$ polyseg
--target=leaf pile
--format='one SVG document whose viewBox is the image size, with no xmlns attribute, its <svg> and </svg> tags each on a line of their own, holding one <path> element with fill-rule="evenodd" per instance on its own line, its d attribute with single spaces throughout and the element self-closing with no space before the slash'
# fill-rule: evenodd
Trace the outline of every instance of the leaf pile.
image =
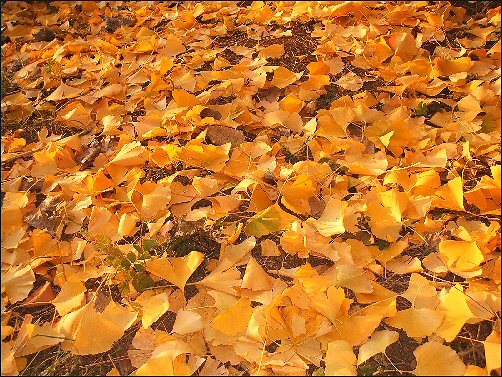
<svg viewBox="0 0 502 377">
<path fill-rule="evenodd" d="M 392 374 L 487 375 L 500 370 L 501 71 L 500 6 L 475 15 L 445 2 L 253 2 L 6 2 L 2 8 L 2 374 L 27 374 L 44 352 L 58 350 L 104 368 L 97 373 L 147 375 L 321 375 Z"/>
</svg>

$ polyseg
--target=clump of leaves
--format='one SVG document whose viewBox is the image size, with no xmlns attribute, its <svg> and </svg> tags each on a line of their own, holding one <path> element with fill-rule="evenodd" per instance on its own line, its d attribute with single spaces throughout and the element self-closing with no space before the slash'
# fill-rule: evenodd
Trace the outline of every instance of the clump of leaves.
<svg viewBox="0 0 502 377">
<path fill-rule="evenodd" d="M 432 103 L 426 104 L 427 103 L 421 101 L 415 110 L 415 114 L 416 116 L 420 116 L 429 117 L 433 115 L 441 109 L 441 103 L 436 101 L 430 102 Z"/>
<path fill-rule="evenodd" d="M 16 83 L 14 82 L 13 77 L 13 72 L 7 71 L 9 70 L 2 69 L 1 74 L 1 94 L 2 98 L 7 95 L 15 91 L 18 87 Z"/>
<path fill-rule="evenodd" d="M 158 243 L 154 240 L 143 240 L 141 245 L 133 245 L 138 253 L 130 252 L 125 254 L 118 248 L 113 245 L 109 237 L 103 236 L 96 238 L 95 243 L 100 252 L 107 255 L 104 260 L 106 264 L 115 268 L 119 272 L 123 272 L 126 279 L 119 284 L 119 289 L 125 294 L 129 292 L 129 282 L 138 292 L 142 292 L 149 288 L 153 287 L 154 281 L 146 270 L 145 261 L 151 258 L 151 251 Z"/>
</svg>

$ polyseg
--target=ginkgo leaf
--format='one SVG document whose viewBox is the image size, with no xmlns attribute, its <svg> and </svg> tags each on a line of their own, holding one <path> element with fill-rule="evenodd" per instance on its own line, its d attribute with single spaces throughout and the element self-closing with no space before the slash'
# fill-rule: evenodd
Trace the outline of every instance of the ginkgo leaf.
<svg viewBox="0 0 502 377">
<path fill-rule="evenodd" d="M 283 204 L 289 209 L 297 213 L 306 214 L 310 212 L 309 198 L 316 196 L 318 191 L 317 184 L 314 179 L 307 174 L 304 173 L 297 177 L 293 183 L 283 189 Z"/>
<path fill-rule="evenodd" d="M 19 265 L 10 269 L 5 272 L 2 271 L 2 291 L 5 291 L 9 299 L 13 303 L 23 300 L 26 298 L 33 287 L 33 283 L 35 282 L 35 276 L 32 269 L 30 265 L 23 266 Z"/>
<path fill-rule="evenodd" d="M 245 331 L 247 327 L 252 314 L 253 310 L 248 299 L 241 298 L 231 307 L 225 311 L 219 314 L 212 320 L 211 325 L 214 329 L 218 330 L 229 336 L 236 336 L 237 334 Z"/>
<path fill-rule="evenodd" d="M 424 308 L 419 309 L 415 308 L 410 308 L 398 312 L 395 316 L 386 320 L 389 325 L 405 330 L 408 336 L 421 338 L 432 335 L 434 331 L 436 331 L 443 321 L 443 314 L 432 309 Z"/>
<path fill-rule="evenodd" d="M 184 257 L 170 257 L 164 256 L 160 258 L 147 260 L 146 267 L 149 272 L 169 281 L 177 286 L 183 291 L 187 281 L 204 259 L 204 253 L 193 251 Z"/>
<path fill-rule="evenodd" d="M 240 287 L 242 283 L 241 277 L 241 273 L 234 267 L 229 267 L 225 268 L 221 263 L 217 268 L 202 280 L 198 283 L 219 291 L 224 292 L 231 295 L 237 295 L 236 287 Z"/>
<path fill-rule="evenodd" d="M 92 309 L 86 310 L 85 315 L 82 316 L 73 347 L 72 353 L 78 355 L 95 354 L 108 351 L 112 346 L 114 342 L 121 338 L 125 330 L 129 328 L 136 320 L 138 313 L 130 310 L 130 309 L 117 304 L 112 301 L 106 308 L 103 313 L 99 313 Z"/>
<path fill-rule="evenodd" d="M 269 58 L 277 58 L 281 57 L 284 53 L 285 52 L 284 47 L 282 44 L 274 44 L 260 50 L 259 55 L 260 57 Z"/>
<path fill-rule="evenodd" d="M 64 99 L 68 99 L 78 97 L 82 92 L 84 90 L 77 88 L 62 83 L 59 87 L 46 98 L 47 101 L 58 101 Z"/>
<path fill-rule="evenodd" d="M 342 77 L 334 83 L 345 89 L 353 91 L 358 91 L 363 86 L 364 82 L 361 78 L 352 72 L 349 72 L 349 73 Z"/>
<path fill-rule="evenodd" d="M 436 288 L 432 284 L 429 280 L 421 275 L 416 273 L 412 273 L 411 276 L 408 288 L 401 296 L 405 298 L 411 302 L 413 307 L 418 309 L 423 308 L 436 309 L 439 302 Z"/>
<path fill-rule="evenodd" d="M 202 318 L 196 311 L 190 310 L 180 310 L 177 314 L 175 322 L 173 326 L 173 330 L 172 331 L 178 334 L 183 335 L 199 331 L 203 329 L 203 323 Z"/>
<path fill-rule="evenodd" d="M 257 214 L 248 220 L 245 230 L 247 235 L 258 237 L 281 230 L 287 229 L 296 218 L 288 213 L 282 210 L 278 204 L 274 204 L 263 211 Z"/>
<path fill-rule="evenodd" d="M 455 351 L 448 346 L 442 344 L 437 342 L 428 342 L 420 346 L 413 352 L 417 360 L 417 365 L 413 372 L 416 376 L 430 376 L 434 375 L 443 376 L 454 376 L 463 375 L 466 369 L 465 365 Z"/>
<path fill-rule="evenodd" d="M 501 366 L 501 337 L 500 332 L 494 331 L 487 338 L 486 340 L 482 342 L 485 350 L 486 368 L 489 374 L 491 374 L 493 370 L 500 370 Z"/>
<path fill-rule="evenodd" d="M 314 225 L 321 235 L 328 237 L 333 235 L 340 234 L 345 232 L 344 221 L 344 214 L 347 207 L 348 203 L 338 199 L 330 198 L 321 216 L 318 220 L 312 219 L 307 220 Z"/>
<path fill-rule="evenodd" d="M 141 214 L 144 219 L 150 219 L 154 217 L 161 211 L 166 208 L 171 199 L 171 187 L 161 184 L 157 184 L 151 191 L 146 194 L 143 194 L 143 199 L 141 207 Z"/>
<path fill-rule="evenodd" d="M 338 340 L 333 342 L 328 343 L 328 347 L 325 359 L 326 366 L 325 369 L 325 374 L 333 376 L 357 376 L 356 363 L 356 357 L 350 344 L 343 340 Z"/>
<path fill-rule="evenodd" d="M 433 202 L 434 206 L 443 208 L 464 211 L 463 197 L 464 198 L 463 194 L 462 177 L 457 177 L 447 182 L 444 186 L 443 184 L 435 193 L 436 196 Z"/>
<path fill-rule="evenodd" d="M 144 329 L 149 328 L 151 324 L 158 320 L 169 308 L 169 302 L 168 297 L 166 293 L 162 293 L 155 295 L 151 295 L 149 291 L 146 291 L 139 296 L 135 301 L 140 304 L 142 309 L 142 324 Z"/>
<path fill-rule="evenodd" d="M 145 154 L 145 148 L 141 146 L 140 142 L 136 141 L 124 145 L 114 158 L 109 162 L 112 164 L 122 166 L 132 166 L 136 165 L 141 164 L 145 161 L 144 152 Z"/>
<path fill-rule="evenodd" d="M 500 216 L 501 204 L 500 125 L 500 7 L 493 2 L 474 13 L 458 2 L 222 2 L 79 2 L 78 6 L 56 1 L 50 5 L 15 1 L 2 3 L 2 143 L 2 315 L 2 373 L 7 375 L 58 372 L 58 365 L 39 361 L 53 347 L 68 353 L 67 361 L 97 352 L 105 355 L 131 341 L 125 366 L 115 353 L 107 375 L 186 375 L 223 374 L 275 375 L 386 374 L 390 369 L 420 375 L 441 374 L 500 375 L 500 329 L 497 321 L 490 337 L 479 336 L 457 355 L 453 351 L 463 329 L 497 319 L 501 298 Z M 415 338 L 415 362 L 373 368 L 380 359 L 407 351 L 401 335 Z M 39 318 L 44 305 L 55 310 L 55 318 Z M 467 363 L 474 350 L 476 365 L 464 366 L 459 357 Z M 455 36 L 455 46 L 446 46 L 445 36 Z"/>
<path fill-rule="evenodd" d="M 173 91 L 172 95 L 176 102 L 179 107 L 189 107 L 193 106 L 197 104 L 196 96 L 186 91 L 177 89 Z"/>
<path fill-rule="evenodd" d="M 337 316 L 343 301 L 345 300 L 345 296 L 343 288 L 338 288 L 334 286 L 330 286 L 325 292 L 318 292 L 312 295 L 310 303 L 311 307 L 328 318 L 332 323 L 336 323 L 336 318 Z"/>
<path fill-rule="evenodd" d="M 171 376 L 175 375 L 172 356 L 167 355 L 158 355 L 160 356 L 150 358 L 149 360 L 135 371 L 135 375 L 140 376 Z"/>
<path fill-rule="evenodd" d="M 462 286 L 456 283 L 447 293 L 443 290 L 439 296 L 440 302 L 439 310 L 444 314 L 444 320 L 436 331 L 438 335 L 439 335 L 449 342 L 453 340 L 458 334 L 465 323 L 465 322 L 474 317 L 467 303 L 467 298 L 463 291 Z"/>
<path fill-rule="evenodd" d="M 186 355 L 180 355 L 179 357 L 171 356 L 174 352 L 170 350 L 165 351 L 161 349 L 163 345 L 159 345 L 154 351 L 151 358 L 146 363 L 136 370 L 135 375 L 155 376 L 156 375 L 162 376 L 171 375 L 177 376 L 188 375 L 192 375 L 198 367 L 197 365 L 192 369 L 186 362 Z M 184 353 L 189 351 L 186 349 Z M 170 344 L 175 342 L 169 342 Z"/>
<path fill-rule="evenodd" d="M 483 254 L 477 245 L 475 241 L 465 241 L 445 240 L 440 242 L 439 247 L 439 254 L 446 265 L 461 271 L 470 271 L 477 268 L 485 259 Z"/>
<path fill-rule="evenodd" d="M 75 275 L 73 275 L 65 282 L 56 298 L 52 302 L 60 316 L 64 316 L 65 315 L 74 309 L 80 307 L 84 301 L 86 288 L 82 281 Z"/>
<path fill-rule="evenodd" d="M 274 77 L 271 82 L 270 84 L 282 89 L 295 82 L 299 77 L 299 75 L 292 72 L 286 68 L 281 66 L 278 66 L 274 71 Z"/>
<path fill-rule="evenodd" d="M 225 365 L 220 362 L 219 361 L 212 358 L 207 358 L 205 362 L 204 363 L 202 368 L 198 374 L 201 376 L 228 376 L 229 372 Z"/>
<path fill-rule="evenodd" d="M 302 130 L 303 122 L 301 117 L 298 113 L 294 112 L 287 111 L 279 109 L 275 111 L 267 113 L 264 118 L 264 124 L 269 127 L 275 127 L 278 125 L 280 125 L 290 129 L 295 132 L 299 132 Z"/>
<path fill-rule="evenodd" d="M 53 346 L 63 341 L 65 336 L 56 331 L 57 330 L 47 324 L 42 326 L 35 324 L 26 323 L 21 329 L 17 339 L 25 337 L 24 336 L 23 332 L 26 332 L 27 339 L 23 342 L 22 346 L 16 351 L 15 355 L 18 357 L 29 355 L 43 350 Z"/>
<path fill-rule="evenodd" d="M 325 273 L 325 276 L 333 276 L 336 285 L 350 289 L 357 293 L 369 293 L 373 292 L 373 277 L 371 273 L 354 264 L 340 264 L 333 267 Z"/>
<path fill-rule="evenodd" d="M 271 278 L 258 263 L 255 259 L 251 257 L 248 262 L 241 286 L 241 288 L 245 288 L 250 289 L 254 291 L 263 290 L 268 290 L 272 288 L 272 283 Z"/>
<path fill-rule="evenodd" d="M 360 365 L 373 356 L 379 353 L 384 352 L 387 347 L 391 344 L 397 341 L 399 337 L 399 333 L 395 331 L 385 330 L 375 332 L 367 342 L 360 346 L 359 351 L 357 362 L 357 365 Z"/>
</svg>

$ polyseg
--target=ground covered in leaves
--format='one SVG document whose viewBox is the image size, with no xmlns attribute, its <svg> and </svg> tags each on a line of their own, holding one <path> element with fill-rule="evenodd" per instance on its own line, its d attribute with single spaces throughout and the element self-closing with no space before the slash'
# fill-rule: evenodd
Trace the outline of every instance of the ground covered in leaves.
<svg viewBox="0 0 502 377">
<path fill-rule="evenodd" d="M 443 2 L 12 2 L 2 5 L 2 374 L 213 375 L 487 375 L 500 373 L 500 347 L 501 74 L 500 7 L 487 1 L 478 5 Z"/>
</svg>

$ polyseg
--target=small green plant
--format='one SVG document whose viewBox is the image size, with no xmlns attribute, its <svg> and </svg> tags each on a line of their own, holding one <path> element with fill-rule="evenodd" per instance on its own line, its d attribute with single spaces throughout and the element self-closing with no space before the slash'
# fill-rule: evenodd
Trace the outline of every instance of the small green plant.
<svg viewBox="0 0 502 377">
<path fill-rule="evenodd" d="M 130 252 L 125 254 L 118 248 L 113 245 L 109 237 L 103 236 L 99 236 L 94 241 L 97 247 L 100 252 L 107 255 L 104 259 L 105 263 L 115 268 L 119 272 L 123 272 L 126 279 L 119 284 L 119 288 L 123 294 L 129 293 L 129 282 L 140 293 L 154 286 L 154 281 L 146 270 L 146 260 L 151 259 L 151 252 L 157 245 L 156 240 L 143 240 L 141 245 L 133 245 L 138 253 Z"/>
<path fill-rule="evenodd" d="M 342 170 L 343 167 L 332 159 L 328 157 L 323 157 L 317 162 L 320 164 L 327 163 L 333 171 L 338 171 Z"/>
<path fill-rule="evenodd" d="M 325 368 L 321 367 L 313 371 L 312 376 L 324 376 L 325 374 Z"/>
<path fill-rule="evenodd" d="M 15 82 L 14 79 L 14 73 L 5 69 L 2 69 L 1 74 L 1 94 L 2 98 L 7 95 L 11 94 L 19 88 Z"/>
<path fill-rule="evenodd" d="M 433 101 L 427 104 L 421 101 L 415 110 L 415 115 L 418 116 L 430 117 L 440 110 L 441 108 L 441 103 L 436 101 Z"/>
<path fill-rule="evenodd" d="M 428 115 L 428 111 L 427 104 L 423 103 L 425 102 L 420 102 L 415 111 L 416 115 L 419 116 L 426 116 Z"/>
</svg>

